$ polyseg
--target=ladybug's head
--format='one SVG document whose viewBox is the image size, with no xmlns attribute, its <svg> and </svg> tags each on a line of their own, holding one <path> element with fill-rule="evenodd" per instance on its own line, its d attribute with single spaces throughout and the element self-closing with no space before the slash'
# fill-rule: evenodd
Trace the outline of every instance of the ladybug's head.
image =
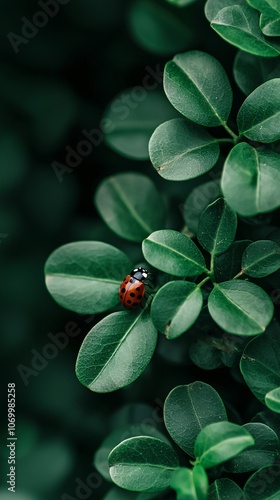
<svg viewBox="0 0 280 500">
<path fill-rule="evenodd" d="M 134 278 L 139 281 L 142 281 L 148 278 L 148 274 L 149 274 L 147 270 L 141 267 L 139 267 L 131 271 L 130 275 Z"/>
</svg>

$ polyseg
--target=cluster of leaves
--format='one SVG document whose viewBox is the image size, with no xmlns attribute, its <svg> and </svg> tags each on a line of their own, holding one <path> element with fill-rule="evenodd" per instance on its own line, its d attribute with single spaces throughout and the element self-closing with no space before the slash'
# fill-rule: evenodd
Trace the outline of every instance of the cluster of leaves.
<svg viewBox="0 0 280 500">
<path fill-rule="evenodd" d="M 104 393 L 114 391 L 132 383 L 144 372 L 156 349 L 159 331 L 167 342 L 184 338 L 190 363 L 208 371 L 221 367 L 238 367 L 247 385 L 257 399 L 267 407 L 266 412 L 243 426 L 228 421 L 225 406 L 212 386 L 200 382 L 174 388 L 164 402 L 164 423 L 172 439 L 187 455 L 181 461 L 166 437 L 151 427 L 145 434 L 128 430 L 128 439 L 122 440 L 123 431 L 109 436 L 95 456 L 95 465 L 104 477 L 124 489 L 149 494 L 138 498 L 151 498 L 170 487 L 175 490 L 178 500 L 196 500 L 226 498 L 264 499 L 280 496 L 280 481 L 271 468 L 279 456 L 279 425 L 274 425 L 269 410 L 280 414 L 280 328 L 271 298 L 274 290 L 280 288 L 280 230 L 272 227 L 248 239 L 249 227 L 279 207 L 280 163 L 279 145 L 280 85 L 279 41 L 275 38 L 280 34 L 280 3 L 276 0 L 208 0 L 204 11 L 213 29 L 227 41 L 239 48 L 234 62 L 233 75 L 236 83 L 246 97 L 237 114 L 236 121 L 232 116 L 233 92 L 227 74 L 216 58 L 202 51 L 191 51 L 179 54 L 166 64 L 164 72 L 164 91 L 173 108 L 163 105 L 162 94 L 148 94 L 144 103 L 129 114 L 129 122 L 115 114 L 111 105 L 104 115 L 112 123 L 106 134 L 107 143 L 125 156 L 136 159 L 146 159 L 148 152 L 153 166 L 161 177 L 170 181 L 202 180 L 188 195 L 183 208 L 185 226 L 181 231 L 170 229 L 170 219 L 165 200 L 149 177 L 138 173 L 120 173 L 105 179 L 96 191 L 95 204 L 103 220 L 114 233 L 128 241 L 142 244 L 142 252 L 129 249 L 130 256 L 112 245 L 98 241 L 70 243 L 59 248 L 48 259 L 45 270 L 48 290 L 58 304 L 77 313 L 92 314 L 114 310 L 94 326 L 84 339 L 77 358 L 76 371 L 79 381 L 94 392 Z M 141 265 L 149 269 L 155 277 L 150 299 L 142 309 L 124 310 L 118 299 L 119 284 L 134 267 Z M 243 490 L 232 480 L 220 476 L 224 473 L 249 473 L 257 471 L 248 478 Z M 217 164 L 222 168 L 217 180 L 205 182 L 205 175 Z M 153 130 L 144 127 L 147 114 L 153 110 Z M 266 482 L 265 489 L 256 491 L 265 474 L 273 479 Z M 192 2 L 183 0 L 167 0 L 180 8 Z M 194 468 L 185 467 L 186 457 Z M 220 137 L 223 128 L 229 137 Z M 218 130 L 217 137 L 212 136 L 212 129 Z M 212 483 L 208 488 L 208 470 Z M 136 128 L 130 129 L 135 117 Z"/>
</svg>

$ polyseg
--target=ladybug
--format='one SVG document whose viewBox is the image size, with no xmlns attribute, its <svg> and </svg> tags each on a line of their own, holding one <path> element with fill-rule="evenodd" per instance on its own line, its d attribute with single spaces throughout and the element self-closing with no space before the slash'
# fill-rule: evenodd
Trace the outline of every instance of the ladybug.
<svg viewBox="0 0 280 500">
<path fill-rule="evenodd" d="M 122 303 L 126 308 L 130 309 L 140 304 L 144 296 L 146 290 L 144 285 L 149 286 L 144 280 L 147 280 L 150 273 L 146 270 L 140 267 L 131 271 L 130 275 L 127 275 L 123 281 L 120 286 L 119 293 L 119 298 Z"/>
</svg>

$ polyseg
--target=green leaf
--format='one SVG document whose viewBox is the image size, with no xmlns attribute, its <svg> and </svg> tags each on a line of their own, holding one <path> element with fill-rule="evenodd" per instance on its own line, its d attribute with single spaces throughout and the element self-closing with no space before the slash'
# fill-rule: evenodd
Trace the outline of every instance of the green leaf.
<svg viewBox="0 0 280 500">
<path fill-rule="evenodd" d="M 119 444 L 125 439 L 138 436 L 145 435 L 163 440 L 168 444 L 170 443 L 161 432 L 160 432 L 152 425 L 150 423 L 146 424 L 145 420 L 138 425 L 135 423 L 118 428 L 104 439 L 100 446 L 94 455 L 94 465 L 98 472 L 108 481 L 112 481 L 109 470 L 108 459 L 110 452 Z"/>
<path fill-rule="evenodd" d="M 175 471 L 179 465 L 179 460 L 173 449 L 168 444 L 158 439 L 144 436 L 142 437 L 136 437 L 125 440 L 112 450 L 109 456 L 109 463 L 111 478 L 118 486 L 133 491 L 152 492 L 161 491 L 169 487 L 171 481 Z"/>
<path fill-rule="evenodd" d="M 226 124 L 232 105 L 232 92 L 228 78 L 221 64 L 212 56 L 204 52 L 198 51 L 191 51 L 185 53 L 179 54 L 166 64 L 164 74 L 164 90 L 169 100 L 176 109 L 186 117 L 198 124 L 210 127 L 213 127 Z M 223 97 L 221 100 L 221 92 Z"/>
<path fill-rule="evenodd" d="M 274 308 L 271 300 L 264 290 L 255 284 L 246 281 L 238 280 L 232 280 L 215 285 L 209 296 L 208 303 L 208 308 L 211 316 L 221 328 L 230 333 L 245 336 L 251 336 L 263 333 L 273 317 Z"/>
<path fill-rule="evenodd" d="M 224 465 L 226 471 L 230 473 L 243 473 L 256 470 L 262 467 L 270 465 L 275 461 L 279 453 L 279 441 L 275 432 L 266 425 L 262 423 L 250 423 L 243 425 L 254 438 L 255 444 L 251 447 L 245 450 Z"/>
<path fill-rule="evenodd" d="M 191 470 L 185 467 L 181 467 L 175 472 L 171 482 L 169 486 L 176 491 L 176 495 L 177 500 L 206 500 L 207 496 L 208 484 L 208 478 L 204 468 L 198 465 Z"/>
<path fill-rule="evenodd" d="M 280 139 L 279 121 L 280 115 L 280 78 L 274 78 L 264 83 L 254 90 L 245 100 L 238 113 L 237 120 L 239 131 L 249 139 L 266 143 L 270 143 L 279 139 Z"/>
<path fill-rule="evenodd" d="M 184 7 L 190 5 L 196 1 L 197 0 L 166 0 L 170 3 L 177 6 L 178 7 Z"/>
<path fill-rule="evenodd" d="M 271 410 L 275 412 L 280 413 L 280 387 L 278 387 L 269 392 L 265 395 L 265 403 L 267 407 Z"/>
<path fill-rule="evenodd" d="M 244 496 L 245 500 L 268 500 L 273 499 L 277 500 L 280 496 L 280 485 L 279 464 L 273 464 L 275 465 L 268 466 L 261 469 L 252 475 L 250 477 L 246 483 L 244 487 Z"/>
<path fill-rule="evenodd" d="M 188 229 L 195 234 L 197 234 L 200 216 L 204 209 L 211 203 L 221 196 L 221 191 L 219 181 L 209 181 L 211 182 L 204 183 L 193 189 L 188 197 L 185 202 L 183 209 L 183 213 L 184 219 Z"/>
<path fill-rule="evenodd" d="M 128 173 L 122 173 L 105 179 L 99 186 L 95 196 L 95 203 L 101 216 L 110 229 L 122 237 L 129 240 L 139 242 L 152 232 L 160 227 L 164 226 L 165 216 L 165 210 L 162 197 L 151 180 L 147 176 L 137 173 L 132 172 Z"/>
<path fill-rule="evenodd" d="M 0 192 L 4 193 L 18 186 L 27 173 L 29 160 L 25 144 L 18 135 L 9 131 L 4 132 L 2 129 L 0 141 L 0 163 L 1 167 L 0 172 Z"/>
<path fill-rule="evenodd" d="M 256 149 L 246 143 L 239 143 L 231 151 L 225 163 L 222 175 L 221 184 L 223 193 L 229 205 L 239 214 L 247 217 L 274 210 L 280 206 L 280 200 L 278 187 L 280 182 L 280 155 L 272 151 L 261 149 Z"/>
<path fill-rule="evenodd" d="M 214 267 L 215 281 L 218 282 L 227 281 L 233 279 L 240 271 L 242 267 L 242 257 L 244 252 L 248 246 L 252 242 L 249 240 L 242 240 L 238 241 L 235 241 L 228 250 L 224 253 L 216 257 L 214 263 Z"/>
<path fill-rule="evenodd" d="M 50 293 L 56 302 L 63 307 L 82 314 L 89 314 L 102 312 L 116 306 L 119 303 L 118 292 L 120 284 L 129 271 L 132 267 L 131 263 L 124 253 L 112 246 L 101 242 L 77 242 L 65 245 L 55 250 L 48 259 L 45 266 L 46 285 Z"/>
<path fill-rule="evenodd" d="M 237 227 L 237 216 L 227 204 L 223 198 L 219 198 L 208 206 L 202 213 L 200 218 L 197 237 L 203 248 L 213 255 L 217 255 L 222 253 L 228 249 L 234 241 Z"/>
<path fill-rule="evenodd" d="M 164 419 L 166 427 L 173 440 L 190 456 L 194 456 L 194 444 L 198 434 L 204 427 L 211 423 L 227 420 L 227 414 L 222 400 L 217 392 L 209 385 L 203 382 L 195 382 L 188 385 L 183 385 L 175 387 L 168 395 L 165 401 L 164 408 Z"/>
<path fill-rule="evenodd" d="M 189 351 L 189 355 L 194 364 L 200 368 L 204 370 L 213 370 L 223 366 L 223 363 L 221 359 L 221 355 L 219 351 L 215 346 L 209 345 L 208 337 L 206 337 L 205 340 L 201 339 L 202 340 L 195 340 L 191 345 Z"/>
<path fill-rule="evenodd" d="M 159 90 L 149 90 L 144 85 L 135 87 L 125 90 L 118 94 L 108 106 L 102 119 L 104 124 L 104 136 L 106 144 L 112 149 L 126 158 L 137 160 L 146 160 L 149 158 L 148 147 L 149 138 L 157 126 L 161 123 L 167 120 L 176 117 L 177 113 L 167 100 L 163 92 Z M 154 87 L 160 86 L 157 81 L 150 84 Z M 149 79 L 153 79 L 148 73 Z"/>
<path fill-rule="evenodd" d="M 206 469 L 220 464 L 239 454 L 241 451 L 254 444 L 254 440 L 250 433 L 245 428 L 235 424 L 226 421 L 224 422 L 218 422 L 207 425 L 204 429 L 201 430 L 195 442 L 194 451 L 197 462 Z"/>
<path fill-rule="evenodd" d="M 271 17 L 264 14 L 261 14 L 260 19 L 260 28 L 264 35 L 273 37 L 278 36 L 280 35 L 280 16 L 276 17 Z"/>
<path fill-rule="evenodd" d="M 80 382 L 94 392 L 104 393 L 114 391 L 131 383 L 140 376 L 150 361 L 155 350 L 157 339 L 157 332 L 145 308 L 137 313 L 128 311 L 114 313 L 106 317 L 93 327 L 84 340 L 79 352 L 76 364 L 76 373 Z"/>
<path fill-rule="evenodd" d="M 195 322 L 199 315 L 203 305 L 203 296 L 200 287 L 193 283 L 185 281 L 171 281 L 159 289 L 152 302 L 151 309 L 151 316 L 155 327 L 169 339 L 174 339 L 186 332 Z"/>
<path fill-rule="evenodd" d="M 277 57 L 280 53 L 280 49 L 279 44 L 269 42 L 262 33 L 259 26 L 259 17 L 258 13 L 247 5 L 240 4 L 226 7 L 219 11 L 211 22 L 211 27 L 223 38 L 228 42 L 242 50 L 263 57 Z"/>
<path fill-rule="evenodd" d="M 251 340 L 246 346 L 240 361 L 240 369 L 246 383 L 255 396 L 257 398 L 263 403 L 265 403 L 265 396 L 274 389 L 280 387 L 280 374 L 279 370 L 280 360 L 280 348 L 279 341 L 280 329 L 277 323 L 272 323 L 267 332 L 261 336 Z"/>
<path fill-rule="evenodd" d="M 132 4 L 129 15 L 129 19 L 130 29 L 135 40 L 141 47 L 154 54 L 161 55 L 168 55 L 184 49 L 191 43 L 194 37 L 192 26 L 187 26 L 180 14 L 169 9 L 167 5 L 157 3 L 146 0 L 138 0 Z"/>
<path fill-rule="evenodd" d="M 212 21 L 220 11 L 226 7 L 242 4 L 240 5 L 244 5 L 244 0 L 207 0 L 206 4 L 205 5 L 205 15 L 209 22 L 211 23 Z"/>
<path fill-rule="evenodd" d="M 222 478 L 214 481 L 209 487 L 207 500 L 243 500 L 243 494 L 242 490 L 235 482 L 230 479 L 226 478 Z"/>
<path fill-rule="evenodd" d="M 142 248 L 145 259 L 154 267 L 174 276 L 197 276 L 206 271 L 206 267 L 204 259 L 200 251 L 193 241 L 185 235 L 173 230 L 161 230 L 153 233 L 146 239 L 143 242 Z"/>
<path fill-rule="evenodd" d="M 278 0 L 247 0 L 248 4 L 255 9 L 259 10 L 260 12 L 273 17 L 280 15 L 280 1 Z"/>
<path fill-rule="evenodd" d="M 157 172 L 164 178 L 169 180 L 178 181 L 191 179 L 202 175 L 213 167 L 218 160 L 220 151 L 218 141 L 212 137 L 204 128 L 187 120 L 181 119 L 174 119 L 160 125 L 155 131 L 150 139 L 149 148 L 150 158 L 153 165 Z"/>
<path fill-rule="evenodd" d="M 247 95 L 254 91 L 258 87 L 266 81 L 276 78 L 280 78 L 280 62 L 274 58 L 265 58 L 253 55 L 240 50 L 235 57 L 233 71 L 235 80 L 240 89 Z"/>
<path fill-rule="evenodd" d="M 242 259 L 242 268 L 247 275 L 253 277 L 260 278 L 268 275 L 276 271 L 280 268 L 280 245 L 274 241 L 266 240 L 262 240 L 251 243 L 245 250 Z"/>
</svg>

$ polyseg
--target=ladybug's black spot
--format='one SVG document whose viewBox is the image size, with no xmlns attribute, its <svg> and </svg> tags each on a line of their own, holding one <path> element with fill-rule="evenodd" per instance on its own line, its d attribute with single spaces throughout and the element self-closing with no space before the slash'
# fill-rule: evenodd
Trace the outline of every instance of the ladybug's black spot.
<svg viewBox="0 0 280 500">
<path fill-rule="evenodd" d="M 125 292 L 125 288 L 122 288 L 121 292 L 124 293 Z"/>
<path fill-rule="evenodd" d="M 130 295 L 131 297 L 135 297 L 135 293 L 131 292 Z"/>
<path fill-rule="evenodd" d="M 133 283 L 133 278 L 131 278 L 130 281 L 130 283 Z"/>
<path fill-rule="evenodd" d="M 131 304 L 131 300 L 127 300 L 127 303 L 130 304 Z"/>
<path fill-rule="evenodd" d="M 127 281 L 124 283 L 127 284 L 129 282 Z"/>
<path fill-rule="evenodd" d="M 137 286 L 136 291 L 140 291 L 140 287 L 138 287 Z"/>
<path fill-rule="evenodd" d="M 138 297 L 139 301 L 140 299 L 141 301 L 143 296 L 142 295 L 138 295 L 137 299 Z"/>
</svg>

